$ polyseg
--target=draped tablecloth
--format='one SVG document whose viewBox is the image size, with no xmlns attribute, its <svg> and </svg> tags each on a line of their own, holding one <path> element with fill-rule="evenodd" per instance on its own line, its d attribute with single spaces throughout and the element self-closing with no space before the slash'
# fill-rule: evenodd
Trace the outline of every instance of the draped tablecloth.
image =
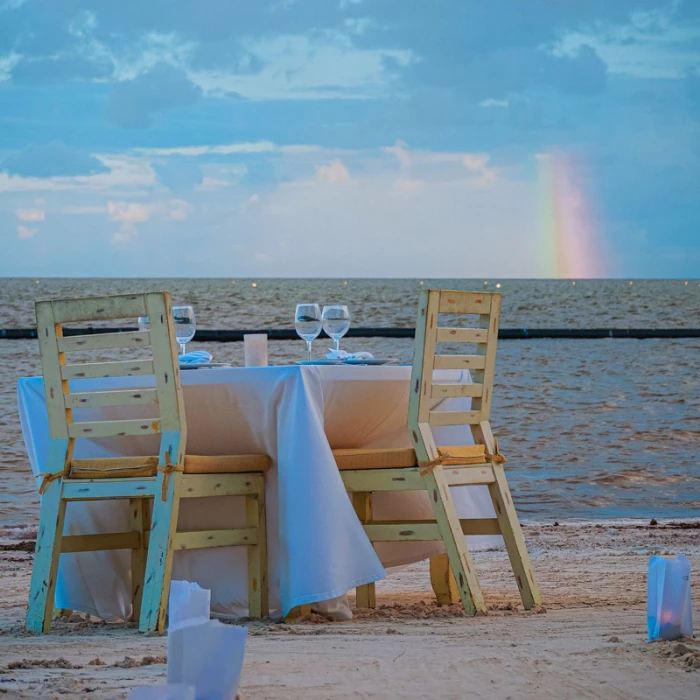
<svg viewBox="0 0 700 700">
<path fill-rule="evenodd" d="M 270 606 L 285 614 L 295 606 L 338 598 L 354 587 L 383 578 L 387 567 L 405 565 L 444 551 L 442 543 L 379 543 L 373 548 L 355 514 L 332 456 L 331 448 L 410 447 L 407 425 L 410 367 L 325 365 L 190 370 L 181 372 L 188 429 L 187 453 L 200 455 L 266 453 L 274 464 L 266 479 Z M 130 611 L 130 552 L 116 551 L 62 554 L 56 588 L 56 607 L 83 611 L 109 621 L 128 618 Z M 239 615 L 247 612 L 246 561 L 245 547 L 175 551 L 172 578 L 194 581 L 211 590 L 212 613 Z M 42 378 L 21 378 L 18 383 L 18 405 L 25 444 L 34 476 L 44 470 L 50 440 Z M 69 502 L 64 530 L 67 535 L 116 532 L 128 529 L 128 501 Z M 245 511 L 241 497 L 216 497 L 181 500 L 178 527 L 191 530 L 244 525 Z M 112 439 L 77 440 L 75 458 L 157 454 L 158 436 L 120 437 L 118 449 Z M 425 494 L 414 492 L 376 493 L 374 507 L 375 519 L 432 518 L 432 510 Z M 486 486 L 452 488 L 460 517 L 491 518 L 495 515 Z M 80 380 L 80 391 L 153 386 L 152 378 L 128 377 L 115 379 Z M 461 426 L 435 429 L 438 444 L 471 444 L 469 428 Z M 468 372 L 445 371 L 439 381 L 469 382 Z M 446 399 L 437 410 L 462 410 L 469 399 Z M 470 546 L 493 546 L 500 538 L 470 536 Z"/>
</svg>

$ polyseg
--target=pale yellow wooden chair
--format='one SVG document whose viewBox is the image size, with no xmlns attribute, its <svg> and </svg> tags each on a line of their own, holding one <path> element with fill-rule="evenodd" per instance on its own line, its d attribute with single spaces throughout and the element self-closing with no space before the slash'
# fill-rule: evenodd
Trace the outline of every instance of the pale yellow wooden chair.
<svg viewBox="0 0 700 700">
<path fill-rule="evenodd" d="M 139 294 L 36 302 L 36 315 L 50 432 L 49 452 L 41 487 L 41 509 L 26 624 L 29 630 L 47 633 L 52 617 L 58 562 L 60 553 L 120 549 L 131 549 L 133 613 L 141 631 L 164 630 L 174 550 L 246 545 L 248 553 L 248 581 L 250 616 L 260 617 L 268 615 L 265 489 L 265 474 L 272 464 L 267 454 L 196 456 L 186 454 L 187 430 L 170 293 Z M 178 532 L 177 523 L 180 498 L 243 495 L 246 499 L 246 526 L 221 530 Z M 63 535 L 67 502 L 105 499 L 128 499 L 130 531 L 110 534 Z M 154 455 L 88 459 L 73 459 L 77 439 L 105 439 L 117 452 L 124 436 L 160 435 L 159 447 Z M 65 336 L 64 324 L 142 317 L 149 317 L 149 330 Z M 156 377 L 154 385 L 136 389 L 80 391 L 80 380 L 132 376 Z M 116 349 L 149 356 L 145 359 L 67 362 L 79 353 Z M 91 419 L 78 421 L 75 413 L 80 409 L 91 409 Z"/>
<path fill-rule="evenodd" d="M 438 290 L 423 290 L 420 297 L 409 403 L 408 428 L 414 448 L 398 449 L 340 449 L 333 452 L 347 490 L 351 493 L 356 511 L 371 542 L 443 541 L 448 555 L 431 559 L 431 580 L 440 604 L 461 601 L 467 615 L 487 610 L 464 535 L 503 535 L 524 607 L 528 609 L 541 603 L 541 597 L 502 465 L 505 461 L 492 434 L 490 420 L 501 298 L 501 294 Z M 399 490 L 427 491 L 435 516 L 434 520 L 374 521 L 372 511 L 373 492 Z M 449 486 L 488 485 L 497 517 L 492 519 L 458 519 Z M 470 425 L 475 444 L 470 446 L 436 446 L 432 426 Z M 473 383 L 442 383 L 434 381 L 433 370 L 470 370 Z M 437 343 L 467 343 L 476 345 L 476 353 L 469 355 L 436 355 Z M 473 327 L 440 327 L 438 315 L 475 315 L 478 319 Z M 471 397 L 471 409 L 467 411 L 446 411 L 434 410 L 439 399 Z M 357 607 L 376 607 L 374 583 L 357 588 Z"/>
</svg>

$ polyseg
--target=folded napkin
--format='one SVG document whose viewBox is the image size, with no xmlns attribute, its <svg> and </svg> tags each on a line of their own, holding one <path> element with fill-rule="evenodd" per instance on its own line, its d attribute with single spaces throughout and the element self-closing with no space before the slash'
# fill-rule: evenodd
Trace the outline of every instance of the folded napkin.
<svg viewBox="0 0 700 700">
<path fill-rule="evenodd" d="M 330 349 L 326 356 L 326 359 L 345 360 L 369 360 L 374 359 L 372 354 L 368 352 L 347 353 L 346 351 L 340 350 L 337 351 Z"/>
<path fill-rule="evenodd" d="M 206 351 L 199 350 L 190 352 L 183 355 L 179 356 L 179 362 L 181 365 L 186 364 L 201 364 L 211 362 L 212 358 L 212 355 Z"/>
</svg>

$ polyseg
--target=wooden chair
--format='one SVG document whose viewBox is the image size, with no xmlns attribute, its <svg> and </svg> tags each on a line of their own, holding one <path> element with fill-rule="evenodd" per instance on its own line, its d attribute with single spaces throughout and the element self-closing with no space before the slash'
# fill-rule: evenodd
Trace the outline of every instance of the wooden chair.
<svg viewBox="0 0 700 700">
<path fill-rule="evenodd" d="M 131 548 L 133 613 L 141 631 L 164 630 L 174 550 L 242 545 L 248 547 L 248 580 L 250 616 L 260 617 L 268 615 L 265 490 L 265 472 L 271 467 L 268 455 L 193 456 L 185 454 L 187 430 L 170 293 L 141 294 L 36 302 L 36 315 L 50 432 L 49 453 L 41 487 L 41 509 L 26 624 L 30 631 L 48 632 L 52 616 L 58 563 L 60 553 Z M 246 497 L 246 526 L 224 530 L 177 532 L 179 499 L 226 495 Z M 105 499 L 128 499 L 130 531 L 113 534 L 63 535 L 66 504 L 72 501 L 97 501 Z M 75 441 L 81 439 L 101 439 L 117 452 L 124 436 L 160 435 L 157 455 L 86 459 L 74 459 Z M 149 330 L 143 331 L 64 336 L 64 323 L 131 318 L 149 316 Z M 138 389 L 80 391 L 80 379 L 154 375 L 155 382 Z M 145 348 L 149 358 L 102 362 L 84 361 L 67 364 L 69 353 L 101 350 L 126 348 L 130 355 Z M 77 420 L 83 408 L 92 411 L 89 420 Z"/>
<path fill-rule="evenodd" d="M 505 460 L 499 452 L 489 422 L 493 387 L 501 294 L 437 290 L 422 290 L 420 298 L 409 404 L 408 427 L 414 449 L 343 449 L 333 451 L 345 485 L 352 495 L 354 506 L 371 542 L 423 541 L 443 540 L 448 555 L 431 559 L 431 579 L 440 603 L 457 602 L 460 598 L 467 615 L 486 610 L 484 600 L 464 536 L 502 534 L 525 609 L 541 604 L 539 591 L 503 469 Z M 436 519 L 428 521 L 374 521 L 372 515 L 372 495 L 375 491 L 424 490 L 428 493 Z M 458 519 L 449 486 L 488 485 L 497 517 L 492 519 Z M 436 447 L 432 426 L 470 425 L 475 445 Z M 475 315 L 479 318 L 475 328 L 439 327 L 438 314 Z M 433 370 L 469 370 L 474 383 L 447 384 L 434 381 Z M 468 343 L 476 345 L 476 355 L 436 355 L 437 343 Z M 458 397 L 471 397 L 471 411 L 434 411 L 437 400 Z M 357 607 L 376 607 L 374 583 L 357 588 Z"/>
</svg>

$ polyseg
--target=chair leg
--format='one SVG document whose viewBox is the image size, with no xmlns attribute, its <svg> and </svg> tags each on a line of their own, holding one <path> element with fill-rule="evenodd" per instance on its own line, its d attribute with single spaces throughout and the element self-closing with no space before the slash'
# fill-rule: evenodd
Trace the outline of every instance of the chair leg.
<svg viewBox="0 0 700 700">
<path fill-rule="evenodd" d="M 486 608 L 482 592 L 479 585 L 471 558 L 467 549 L 465 540 L 442 466 L 438 465 L 423 476 L 442 539 L 446 547 L 447 553 L 456 581 L 457 587 L 465 612 L 469 615 L 473 615 L 480 611 L 485 612 Z"/>
<path fill-rule="evenodd" d="M 430 558 L 430 572 L 431 584 L 436 597 L 438 606 L 454 604 L 460 602 L 460 597 L 455 578 L 450 565 L 448 554 L 442 554 Z"/>
<path fill-rule="evenodd" d="M 166 501 L 161 500 L 160 488 L 156 488 L 152 513 L 152 525 L 148 550 L 139 624 L 139 631 L 144 632 L 164 632 L 171 577 L 173 554 L 173 538 L 176 531 L 179 507 L 179 483 L 173 483 L 168 490 L 168 497 Z M 172 475 L 171 482 L 180 482 L 176 475 Z"/>
<path fill-rule="evenodd" d="M 285 622 L 291 622 L 310 615 L 312 611 L 312 604 L 304 604 L 304 605 L 293 607 L 289 612 L 285 618 Z"/>
<path fill-rule="evenodd" d="M 542 605 L 541 595 L 533 571 L 529 555 L 509 489 L 505 473 L 501 464 L 492 464 L 495 482 L 489 485 L 490 494 L 495 508 L 501 532 L 503 536 L 513 570 L 525 609 L 530 609 L 534 606 Z"/>
<path fill-rule="evenodd" d="M 56 581 L 65 519 L 66 501 L 62 499 L 63 484 L 61 479 L 58 483 L 51 484 L 42 497 L 39 526 L 31 579 L 26 626 L 29 631 L 40 633 L 49 633 L 53 613 Z"/>
<path fill-rule="evenodd" d="M 258 495 L 246 496 L 246 523 L 248 527 L 256 527 L 258 532 L 258 544 L 247 546 L 248 584 L 249 616 L 256 618 L 268 617 L 269 613 L 267 570 L 266 526 L 265 485 L 263 479 Z"/>
<path fill-rule="evenodd" d="M 372 492 L 354 492 L 352 495 L 353 506 L 360 522 L 364 524 L 372 520 Z M 375 583 L 373 582 L 356 587 L 356 608 L 376 608 L 376 590 Z"/>
<path fill-rule="evenodd" d="M 139 548 L 131 550 L 131 577 L 132 599 L 132 620 L 138 621 L 140 613 L 146 567 L 147 551 L 146 537 L 149 529 L 149 515 L 148 511 L 149 505 L 147 499 L 130 499 L 129 508 L 130 530 L 140 533 Z"/>
</svg>

